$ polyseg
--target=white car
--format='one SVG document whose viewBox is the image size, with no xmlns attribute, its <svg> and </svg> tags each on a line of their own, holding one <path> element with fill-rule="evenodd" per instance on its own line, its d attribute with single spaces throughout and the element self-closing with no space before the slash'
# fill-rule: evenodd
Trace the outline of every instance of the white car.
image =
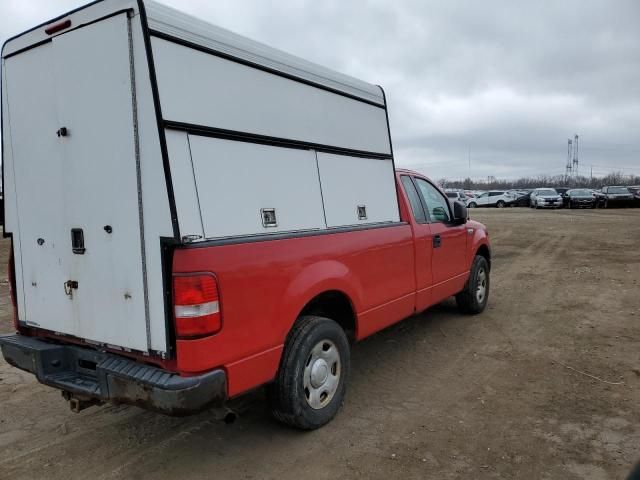
<svg viewBox="0 0 640 480">
<path fill-rule="evenodd" d="M 530 208 L 562 208 L 563 204 L 563 198 L 554 188 L 537 188 L 532 191 L 530 199 Z"/>
<path fill-rule="evenodd" d="M 469 208 L 486 207 L 493 207 L 502 208 L 511 205 L 516 198 L 515 195 L 502 191 L 488 191 L 490 192 L 485 192 L 474 198 L 470 199 L 467 205 Z"/>
</svg>

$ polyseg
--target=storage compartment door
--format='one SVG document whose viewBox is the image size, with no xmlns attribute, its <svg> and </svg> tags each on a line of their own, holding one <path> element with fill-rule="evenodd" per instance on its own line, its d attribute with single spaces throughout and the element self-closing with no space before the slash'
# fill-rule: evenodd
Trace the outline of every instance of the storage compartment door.
<svg viewBox="0 0 640 480">
<path fill-rule="evenodd" d="M 189 135 L 193 165 L 205 237 L 215 238 L 323 229 L 325 225 L 315 152 L 308 150 L 284 148 L 265 145 Z"/>
<path fill-rule="evenodd" d="M 328 227 L 336 227 L 393 222 L 399 221 L 399 213 L 395 183 L 395 175 L 392 160 L 388 159 L 374 159 L 332 154 L 317 152 L 318 163 L 327 224 Z"/>
</svg>

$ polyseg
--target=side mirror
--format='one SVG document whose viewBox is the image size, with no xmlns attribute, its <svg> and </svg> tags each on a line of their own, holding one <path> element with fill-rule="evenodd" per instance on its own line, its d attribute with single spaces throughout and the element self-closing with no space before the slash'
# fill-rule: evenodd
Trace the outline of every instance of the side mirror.
<svg viewBox="0 0 640 480">
<path fill-rule="evenodd" d="M 468 216 L 468 210 L 466 206 L 462 202 L 458 201 L 453 201 L 453 207 L 454 223 L 459 224 L 463 224 L 467 222 Z"/>
</svg>

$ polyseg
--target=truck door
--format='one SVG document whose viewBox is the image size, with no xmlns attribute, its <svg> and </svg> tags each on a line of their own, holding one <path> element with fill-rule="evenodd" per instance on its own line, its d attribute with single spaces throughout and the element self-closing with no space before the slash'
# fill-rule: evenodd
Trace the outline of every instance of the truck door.
<svg viewBox="0 0 640 480">
<path fill-rule="evenodd" d="M 432 268 L 432 253 L 433 253 L 431 229 L 419 194 L 410 175 L 400 175 L 401 182 L 409 203 L 415 223 L 411 224 L 414 230 L 415 252 L 416 292 L 416 311 L 421 311 L 429 307 L 432 303 L 432 287 L 433 283 Z"/>
<path fill-rule="evenodd" d="M 30 326 L 110 345 L 144 351 L 148 349 L 144 255 L 141 249 L 141 205 L 139 199 L 134 98 L 131 71 L 130 19 L 123 13 L 54 37 L 51 41 L 5 59 L 5 69 L 9 117 L 3 125 L 10 130 L 14 179 L 18 216 L 18 223 L 13 233 L 19 236 L 20 251 L 16 253 L 16 267 L 21 269 L 23 281 L 17 292 L 24 297 L 20 320 Z"/>
<path fill-rule="evenodd" d="M 459 292 L 463 288 L 468 270 L 467 253 L 467 229 L 465 225 L 454 225 L 452 208 L 447 198 L 433 185 L 425 179 L 415 176 L 415 182 L 427 216 L 431 233 L 432 249 L 432 259 L 433 295 L 432 302 L 436 303 Z"/>
</svg>

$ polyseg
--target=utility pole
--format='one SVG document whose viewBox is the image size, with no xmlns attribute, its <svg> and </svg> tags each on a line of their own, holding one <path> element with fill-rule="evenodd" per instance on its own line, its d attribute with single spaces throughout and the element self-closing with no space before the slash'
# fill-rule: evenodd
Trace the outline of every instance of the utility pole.
<svg viewBox="0 0 640 480">
<path fill-rule="evenodd" d="M 578 177 L 579 158 L 578 157 L 578 135 L 576 134 L 574 135 L 573 150 L 573 162 L 572 160 L 574 177 Z"/>
</svg>

